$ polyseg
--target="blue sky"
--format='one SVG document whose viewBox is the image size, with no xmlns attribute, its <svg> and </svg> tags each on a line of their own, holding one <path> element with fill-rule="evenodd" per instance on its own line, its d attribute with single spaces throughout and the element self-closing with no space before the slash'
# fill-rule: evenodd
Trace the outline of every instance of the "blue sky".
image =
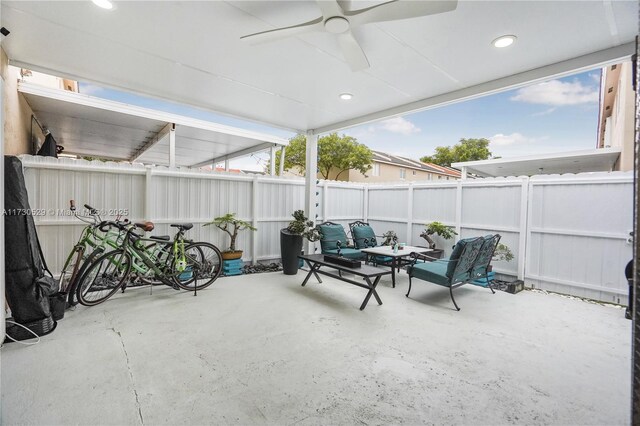
<svg viewBox="0 0 640 426">
<path fill-rule="evenodd" d="M 494 156 L 509 157 L 534 154 L 596 148 L 600 69 L 590 71 L 464 102 L 352 128 L 339 132 L 353 136 L 372 149 L 416 159 L 433 153 L 436 147 L 453 145 L 463 138 L 486 138 L 490 140 L 490 149 Z M 80 82 L 80 92 L 90 95 L 266 133 L 288 138 L 293 135 L 285 131 L 216 114 L 187 106 L 108 89 Z M 266 154 L 232 160 L 231 167 L 260 170 L 266 162 Z"/>
</svg>

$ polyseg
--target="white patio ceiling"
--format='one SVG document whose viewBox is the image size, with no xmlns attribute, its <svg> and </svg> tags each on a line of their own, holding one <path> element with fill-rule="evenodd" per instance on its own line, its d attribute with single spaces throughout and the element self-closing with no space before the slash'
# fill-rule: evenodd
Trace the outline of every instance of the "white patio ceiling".
<svg viewBox="0 0 640 426">
<path fill-rule="evenodd" d="M 116 2 L 114 11 L 101 10 L 90 2 L 56 2 L 2 1 L 2 24 L 12 32 L 2 43 L 12 64 L 159 97 L 293 130 L 326 131 L 441 104 L 629 57 L 634 52 L 633 41 L 637 31 L 637 1 L 460 1 L 454 12 L 405 20 L 365 25 L 353 31 L 368 56 L 371 68 L 353 73 L 344 61 L 335 36 L 318 32 L 255 46 L 239 40 L 244 35 L 312 20 L 322 15 L 315 1 Z M 517 43 L 506 49 L 495 49 L 490 42 L 504 33 L 517 35 Z M 351 10 L 369 6 L 373 2 L 339 2 Z M 337 96 L 345 91 L 355 95 L 350 102 L 341 101 Z"/>
<path fill-rule="evenodd" d="M 288 143 L 285 139 L 257 133 L 182 116 L 97 98 L 73 92 L 49 88 L 27 83 L 20 83 L 18 89 L 26 98 L 39 121 L 51 132 L 58 143 L 65 147 L 65 153 L 93 156 L 163 165 L 169 164 L 169 127 L 175 124 L 175 160 L 177 166 L 196 166 L 236 157 Z"/>
<path fill-rule="evenodd" d="M 604 149 L 585 150 L 506 158 L 487 160 L 453 163 L 451 166 L 464 171 L 484 177 L 515 176 L 527 176 L 545 174 L 555 174 L 612 171 L 621 151 L 619 148 L 602 148 Z"/>
</svg>

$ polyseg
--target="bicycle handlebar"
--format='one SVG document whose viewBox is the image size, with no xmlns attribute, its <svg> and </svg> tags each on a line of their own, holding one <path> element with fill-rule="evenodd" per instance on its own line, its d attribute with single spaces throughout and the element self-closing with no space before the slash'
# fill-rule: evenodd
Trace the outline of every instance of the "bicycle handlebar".
<svg viewBox="0 0 640 426">
<path fill-rule="evenodd" d="M 128 229 L 127 228 L 128 224 L 129 226 L 128 220 L 126 220 L 122 223 L 118 221 L 103 221 L 98 225 L 98 229 L 102 232 L 108 232 L 110 226 L 111 227 L 115 227 L 123 231 Z"/>
</svg>

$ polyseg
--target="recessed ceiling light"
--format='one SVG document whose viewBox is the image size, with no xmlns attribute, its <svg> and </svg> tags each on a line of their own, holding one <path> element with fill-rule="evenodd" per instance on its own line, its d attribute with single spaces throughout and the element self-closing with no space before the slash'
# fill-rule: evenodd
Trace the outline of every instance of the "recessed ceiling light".
<svg viewBox="0 0 640 426">
<path fill-rule="evenodd" d="M 339 98 L 342 100 L 351 100 L 353 98 L 353 94 L 349 93 L 343 93 L 339 95 Z"/>
<path fill-rule="evenodd" d="M 493 46 L 497 48 L 502 48 L 507 47 L 513 44 L 517 38 L 516 36 L 512 35 L 505 35 L 500 37 L 499 37 L 492 41 Z"/>
<path fill-rule="evenodd" d="M 109 0 L 92 0 L 93 3 L 97 6 L 101 8 L 109 10 L 113 8 L 113 3 Z"/>
</svg>

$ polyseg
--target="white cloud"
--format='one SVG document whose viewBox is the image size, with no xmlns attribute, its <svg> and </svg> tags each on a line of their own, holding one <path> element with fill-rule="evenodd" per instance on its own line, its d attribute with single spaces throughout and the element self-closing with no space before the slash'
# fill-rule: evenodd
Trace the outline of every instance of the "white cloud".
<svg viewBox="0 0 640 426">
<path fill-rule="evenodd" d="M 511 100 L 536 104 L 541 104 L 554 106 L 575 105 L 593 103 L 599 102 L 599 93 L 596 87 L 584 86 L 581 82 L 577 80 L 573 82 L 564 82 L 557 80 L 547 82 L 519 89 L 514 96 L 510 98 Z"/>
<path fill-rule="evenodd" d="M 528 144 L 536 142 L 546 138 L 530 138 L 516 132 L 511 134 L 507 135 L 499 133 L 489 138 L 491 146 L 502 146 L 519 145 Z"/>
<path fill-rule="evenodd" d="M 542 116 L 550 114 L 554 112 L 557 108 L 558 107 L 553 107 L 548 109 L 532 114 L 532 116 Z"/>
<path fill-rule="evenodd" d="M 102 87 L 92 84 L 81 84 L 80 87 L 80 93 L 93 96 L 94 95 L 98 94 L 104 90 Z"/>
<path fill-rule="evenodd" d="M 412 134 L 421 132 L 421 129 L 408 120 L 403 117 L 396 117 L 391 119 L 385 120 L 381 122 L 381 128 L 387 131 L 394 133 L 398 133 L 407 136 Z"/>
</svg>

